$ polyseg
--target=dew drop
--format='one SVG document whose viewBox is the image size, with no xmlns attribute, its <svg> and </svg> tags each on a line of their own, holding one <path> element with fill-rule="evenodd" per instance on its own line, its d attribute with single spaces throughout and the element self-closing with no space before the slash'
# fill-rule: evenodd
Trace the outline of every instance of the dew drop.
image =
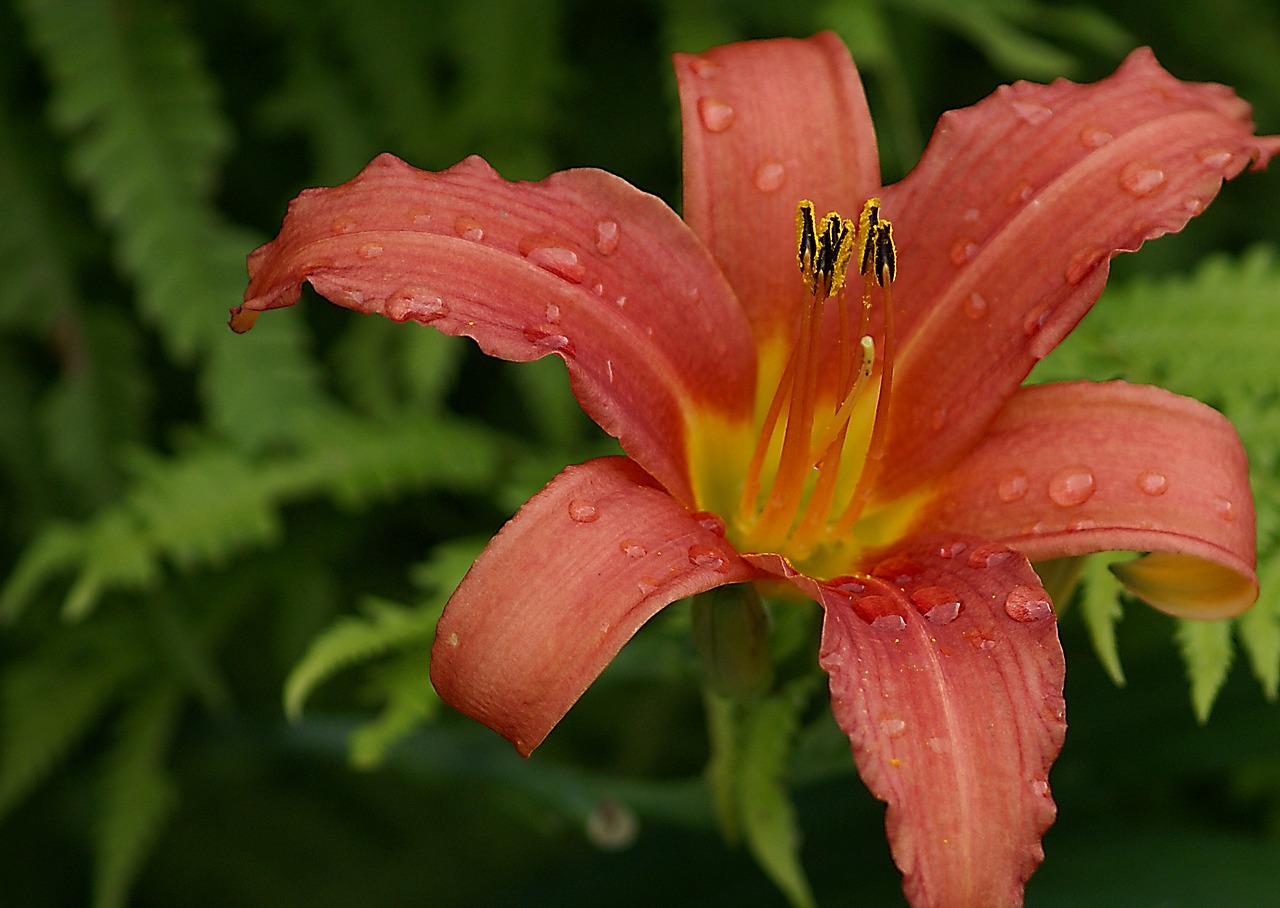
<svg viewBox="0 0 1280 908">
<path fill-rule="evenodd" d="M 986 315 L 989 308 L 987 301 L 980 294 L 975 291 L 970 293 L 963 304 L 963 309 L 966 316 L 972 320 L 982 320 Z"/>
<path fill-rule="evenodd" d="M 871 626 L 879 630 L 890 633 L 898 633 L 905 629 L 906 623 L 904 616 L 896 614 L 888 614 L 878 616 L 871 621 Z"/>
<path fill-rule="evenodd" d="M 641 542 L 634 540 L 624 540 L 618 544 L 620 551 L 628 557 L 635 559 L 642 558 L 648 554 L 648 550 Z"/>
<path fill-rule="evenodd" d="M 1144 198 L 1156 194 L 1164 186 L 1166 179 L 1164 172 L 1152 163 L 1144 161 L 1137 161 L 1126 165 L 1121 171 L 1118 178 L 1121 187 L 1128 193 L 1136 198 Z"/>
<path fill-rule="evenodd" d="M 539 347 L 549 350 L 557 350 L 572 356 L 574 349 L 572 341 L 553 326 L 548 325 L 528 326 L 523 331 L 524 338 Z"/>
<path fill-rule="evenodd" d="M 1108 257 L 1109 253 L 1107 249 L 1101 246 L 1088 246 L 1074 254 L 1068 264 L 1064 274 L 1064 278 L 1068 284 L 1075 285 L 1080 283 Z"/>
<path fill-rule="evenodd" d="M 1014 206 L 1018 206 L 1024 204 L 1031 199 L 1034 193 L 1033 186 L 1026 180 L 1024 179 L 1017 182 L 1006 196 L 1005 200 L 1007 205 Z"/>
<path fill-rule="evenodd" d="M 615 384 L 615 376 L 613 364 L 610 359 L 606 359 L 605 366 L 606 364 L 606 373 L 608 382 L 611 384 Z"/>
<path fill-rule="evenodd" d="M 937 553 L 940 558 L 947 559 L 951 559 L 967 550 L 967 543 L 960 541 L 954 541 L 942 544 L 938 549 Z"/>
<path fill-rule="evenodd" d="M 1050 479 L 1048 491 L 1049 498 L 1061 507 L 1070 507 L 1080 505 L 1089 499 L 1094 493 L 1096 486 L 1094 475 L 1089 469 L 1081 466 L 1071 466 L 1061 470 Z"/>
<path fill-rule="evenodd" d="M 690 70 L 696 75 L 704 79 L 710 79 L 717 75 L 719 71 L 719 66 L 714 62 L 706 58 L 696 57 L 691 60 L 689 64 Z"/>
<path fill-rule="evenodd" d="M 1036 797 L 1047 798 L 1050 796 L 1050 787 L 1047 780 L 1039 779 L 1034 779 L 1031 783 L 1032 792 Z"/>
<path fill-rule="evenodd" d="M 1219 171 L 1226 171 L 1232 163 L 1234 156 L 1230 150 L 1219 146 L 1211 146 L 1200 149 L 1197 153 L 1197 159 L 1206 166 Z"/>
<path fill-rule="evenodd" d="M 926 740 L 925 745 L 929 750 L 939 754 L 944 754 L 950 752 L 950 742 L 948 738 L 944 737 L 931 737 Z"/>
<path fill-rule="evenodd" d="M 972 549 L 966 561 L 971 568 L 989 568 L 994 567 L 1006 561 L 1014 556 L 1013 550 L 994 544 L 985 544 Z"/>
<path fill-rule="evenodd" d="M 1087 125 L 1081 129 L 1079 136 L 1079 141 L 1087 148 L 1098 148 L 1108 143 L 1112 140 L 1113 136 L 1110 132 L 1096 125 Z"/>
<path fill-rule="evenodd" d="M 1018 585 L 1007 595 L 1004 605 L 1005 612 L 1012 619 L 1021 622 L 1030 622 L 1045 618 L 1052 614 L 1052 605 L 1044 590 L 1025 585 Z"/>
<path fill-rule="evenodd" d="M 1025 497 L 1030 487 L 1029 479 L 1025 471 L 1018 469 L 1005 474 L 1000 480 L 997 489 L 997 494 L 1000 500 L 1005 503 L 1012 503 Z"/>
<path fill-rule="evenodd" d="M 947 407 L 940 407 L 935 409 L 930 418 L 930 425 L 932 430 L 936 432 L 942 430 L 948 422 L 949 414 Z"/>
<path fill-rule="evenodd" d="M 724 520 L 718 515 L 712 512 L 706 511 L 693 513 L 694 520 L 704 529 L 722 538 L 726 532 L 726 526 Z"/>
<path fill-rule="evenodd" d="M 980 210 L 971 206 L 963 212 L 962 218 L 965 223 L 973 224 L 979 220 L 981 216 Z"/>
<path fill-rule="evenodd" d="M 545 314 L 545 318 L 548 323 L 554 325 L 559 323 L 561 316 L 561 311 L 558 305 L 551 303 L 546 306 Z"/>
<path fill-rule="evenodd" d="M 786 170 L 783 164 L 773 160 L 769 160 L 762 163 L 756 168 L 753 181 L 756 188 L 763 192 L 772 192 L 780 188 L 786 180 Z"/>
<path fill-rule="evenodd" d="M 964 237 L 956 241 L 952 247 L 950 253 L 950 259 L 955 265 L 960 266 L 969 262 L 977 253 L 979 249 L 978 243 L 969 237 Z"/>
<path fill-rule="evenodd" d="M 828 582 L 827 586 L 845 593 L 857 596 L 865 593 L 867 588 L 865 583 L 856 577 L 848 576 L 841 576 L 832 579 Z"/>
<path fill-rule="evenodd" d="M 879 721 L 879 727 L 882 733 L 889 737 L 900 737 L 906 732 L 906 725 L 905 721 L 899 718 L 886 718 Z"/>
<path fill-rule="evenodd" d="M 1043 327 L 1048 320 L 1051 312 L 1049 308 L 1034 308 L 1027 313 L 1023 320 L 1023 328 L 1025 336 L 1032 337 L 1036 335 Z"/>
<path fill-rule="evenodd" d="M 440 296 L 422 287 L 405 286 L 392 293 L 385 302 L 384 311 L 385 316 L 392 321 L 401 322 L 412 320 L 425 324 L 435 321 L 448 315 L 450 309 Z"/>
<path fill-rule="evenodd" d="M 1151 496 L 1159 496 L 1165 494 L 1168 488 L 1168 479 L 1162 474 L 1153 470 L 1146 470 L 1139 474 L 1136 481 L 1139 489 L 1144 493 Z"/>
<path fill-rule="evenodd" d="M 1216 516 L 1224 521 L 1231 522 L 1236 519 L 1236 508 L 1234 504 L 1231 500 L 1221 497 L 1216 497 L 1214 503 L 1214 508 Z"/>
<path fill-rule="evenodd" d="M 734 108 L 722 100 L 711 96 L 706 96 L 699 99 L 697 103 L 697 109 L 699 117 L 704 127 L 712 133 L 724 132 L 733 124 L 735 114 Z"/>
<path fill-rule="evenodd" d="M 618 247 L 621 230 L 617 221 L 610 219 L 600 219 L 595 226 L 595 243 L 597 251 L 602 255 L 607 256 L 612 255 Z"/>
<path fill-rule="evenodd" d="M 1199 215 L 1205 208 L 1205 201 L 1197 196 L 1184 196 L 1180 203 L 1180 207 L 1191 216 Z"/>
<path fill-rule="evenodd" d="M 616 298 L 615 302 L 618 307 L 622 308 L 626 308 L 628 301 L 626 295 L 621 295 Z"/>
<path fill-rule="evenodd" d="M 597 504 L 593 499 L 575 498 L 570 501 L 568 505 L 569 518 L 578 523 L 593 523 L 599 518 L 599 510 Z"/>
<path fill-rule="evenodd" d="M 961 610 L 961 602 L 953 600 L 939 603 L 930 608 L 924 613 L 925 617 L 930 623 L 940 626 L 948 624 L 957 618 Z"/>
<path fill-rule="evenodd" d="M 1039 125 L 1047 121 L 1052 115 L 1053 111 L 1049 106 L 1041 102 L 1033 100 L 1013 100 L 1010 105 L 1017 116 L 1029 125 Z"/>
<path fill-rule="evenodd" d="M 687 556 L 689 563 L 702 568 L 707 568 L 722 573 L 728 572 L 729 565 L 722 551 L 712 546 L 700 543 L 689 546 Z"/>
<path fill-rule="evenodd" d="M 383 246 L 378 243 L 371 242 L 362 245 L 358 248 L 357 253 L 358 257 L 367 260 L 375 258 L 383 254 L 384 250 Z"/>
<path fill-rule="evenodd" d="M 1081 531 L 1095 529 L 1097 525 L 1095 520 L 1086 516 L 1081 516 L 1073 519 L 1068 523 L 1068 530 Z"/>
<path fill-rule="evenodd" d="M 1065 724 L 1066 718 L 1066 706 L 1065 699 L 1060 695 L 1050 695 L 1044 697 L 1042 701 L 1041 714 L 1048 721 L 1058 724 Z"/>
<path fill-rule="evenodd" d="M 348 233 L 355 229 L 357 223 L 355 217 L 348 215 L 342 215 L 334 219 L 330 226 L 331 232 L 336 235 L 340 235 Z"/>
<path fill-rule="evenodd" d="M 576 252 L 566 247 L 560 239 L 544 234 L 533 234 L 522 238 L 518 246 L 520 253 L 533 263 L 547 271 L 571 283 L 580 284 L 585 276 L 585 269 Z"/>
<path fill-rule="evenodd" d="M 479 221 L 473 217 L 465 215 L 458 217 L 454 223 L 454 230 L 457 236 L 469 241 L 478 242 L 484 239 L 485 233 Z"/>
</svg>

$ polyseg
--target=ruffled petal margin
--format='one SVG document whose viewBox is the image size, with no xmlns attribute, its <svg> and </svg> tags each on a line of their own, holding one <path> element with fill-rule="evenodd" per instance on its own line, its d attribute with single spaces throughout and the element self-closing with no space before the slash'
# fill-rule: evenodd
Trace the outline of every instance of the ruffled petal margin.
<svg viewBox="0 0 1280 908">
<path fill-rule="evenodd" d="M 829 675 L 834 715 L 849 737 L 860 776 L 873 794 L 888 804 L 886 826 L 893 855 L 904 876 L 904 890 L 911 905 L 986 908 L 1021 905 L 1024 884 L 1044 857 L 1040 838 L 1057 815 L 1047 778 L 1065 737 L 1064 661 L 1050 601 L 1026 558 L 1004 547 L 949 538 L 917 539 L 894 550 L 865 575 L 819 583 L 789 570 L 777 556 L 750 559 L 800 587 L 822 603 L 825 611 L 820 662 Z"/>
<path fill-rule="evenodd" d="M 1258 170 L 1280 149 L 1280 137 L 1255 137 L 1249 106 L 1224 85 L 1180 82 L 1160 67 L 1149 49 L 1138 49 L 1111 77 L 1087 86 L 1059 80 L 1047 86 L 1016 82 L 972 107 L 943 115 L 919 165 L 901 182 L 883 190 L 883 214 L 894 221 L 898 250 L 898 338 L 888 444 L 878 497 L 893 498 L 942 471 L 972 445 L 1038 359 L 1054 348 L 1099 298 L 1114 254 L 1138 249 L 1145 240 L 1180 230 L 1216 196 L 1222 184 L 1251 164 Z"/>
<path fill-rule="evenodd" d="M 745 422 L 750 416 L 755 384 L 755 350 L 748 323 L 726 280 L 695 236 L 664 203 L 607 173 L 594 170 L 565 171 L 538 183 L 508 183 L 476 156 L 438 174 L 419 170 L 390 155 L 381 155 L 352 181 L 337 187 L 303 191 L 291 204 L 279 237 L 249 256 L 250 283 L 242 306 L 232 311 L 232 329 L 246 331 L 261 311 L 295 304 L 304 281 L 339 305 L 474 338 L 487 354 L 517 362 L 554 354 L 566 362 L 575 394 L 587 413 L 639 463 L 684 502 L 693 502 L 685 444 L 691 422 L 710 415 L 719 425 Z"/>
<path fill-rule="evenodd" d="M 567 468 L 525 504 L 485 548 L 447 604 L 437 628 L 430 668 L 432 682 L 443 701 L 508 738 L 522 755 L 529 755 L 643 623 L 673 600 L 757 576 L 733 551 L 717 518 L 689 512 L 628 458 L 606 457 Z"/>
<path fill-rule="evenodd" d="M 790 340 L 805 293 L 796 267 L 795 213 L 798 201 L 811 198 L 821 214 L 833 209 L 856 219 L 865 199 L 876 194 L 880 183 L 877 144 L 862 85 L 844 44 L 828 31 L 804 40 L 786 38 L 746 42 L 715 48 L 698 55 L 676 54 L 675 67 L 680 94 L 683 141 L 685 219 L 711 250 L 740 298 L 760 342 Z"/>
<path fill-rule="evenodd" d="M 1183 617 L 1219 618 L 1244 612 L 1257 596 L 1255 517 L 1246 456 L 1236 430 L 1220 413 L 1198 402 L 1158 388 L 1117 381 L 1054 383 L 1023 388 L 1009 401 L 979 445 L 941 480 L 936 497 L 916 525 L 920 532 L 954 532 L 998 540 L 1037 560 L 1107 551 L 1151 552 L 1148 557 L 1114 568 L 1118 576 L 1136 594 L 1163 611 Z"/>
</svg>

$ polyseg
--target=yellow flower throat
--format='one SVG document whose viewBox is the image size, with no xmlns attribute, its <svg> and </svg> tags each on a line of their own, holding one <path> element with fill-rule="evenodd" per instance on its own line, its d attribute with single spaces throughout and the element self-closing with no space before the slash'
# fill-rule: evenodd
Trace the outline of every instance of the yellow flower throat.
<svg viewBox="0 0 1280 908">
<path fill-rule="evenodd" d="M 799 564 L 811 559 L 834 566 L 883 535 L 862 518 L 870 497 L 875 463 L 882 455 L 885 437 L 884 407 L 889 395 L 893 349 L 893 313 L 891 287 L 897 269 L 891 222 L 880 218 L 880 201 L 874 198 L 866 201 L 857 224 L 833 211 L 818 220 L 812 201 L 801 200 L 796 211 L 797 260 L 803 283 L 809 295 L 774 392 L 759 427 L 736 509 L 725 511 L 731 536 L 742 551 L 780 552 Z M 884 332 L 877 375 L 875 342 L 868 333 L 875 289 L 882 297 Z M 861 302 L 852 306 L 845 295 L 849 265 L 855 261 L 862 280 Z M 824 345 L 823 330 L 839 332 Z M 835 318 L 828 317 L 827 305 L 836 306 Z M 817 563 L 806 567 L 825 574 Z"/>
</svg>

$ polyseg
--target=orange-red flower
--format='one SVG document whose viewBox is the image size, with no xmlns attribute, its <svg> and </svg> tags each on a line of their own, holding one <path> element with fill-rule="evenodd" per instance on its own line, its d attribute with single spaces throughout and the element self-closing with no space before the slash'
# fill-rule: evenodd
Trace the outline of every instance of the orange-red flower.
<svg viewBox="0 0 1280 908">
<path fill-rule="evenodd" d="M 1256 597 L 1253 511 L 1243 451 L 1232 427 L 1211 408 L 1148 386 L 1080 382 L 1020 388 L 1031 367 L 1066 335 L 1100 295 L 1112 256 L 1186 224 L 1230 177 L 1280 151 L 1280 138 L 1255 138 L 1248 107 L 1226 87 L 1178 82 L 1141 49 L 1099 84 L 1008 85 L 972 108 L 944 115 L 918 167 L 901 182 L 882 188 L 872 127 L 858 76 L 841 42 L 829 35 L 732 45 L 676 59 L 684 128 L 685 218 L 616 177 L 596 170 L 567 170 L 538 183 L 506 183 L 477 157 L 432 174 L 383 154 L 347 185 L 306 191 L 293 202 L 279 237 L 250 256 L 251 285 L 230 324 L 247 331 L 260 311 L 294 304 L 304 281 L 341 306 L 472 337 L 488 354 L 521 362 L 552 354 L 565 360 L 577 400 L 626 452 L 569 467 L 526 504 L 486 548 L 446 607 L 433 651 L 431 676 L 442 698 L 531 752 L 641 624 L 672 600 L 734 582 L 788 583 L 824 607 L 821 664 L 830 676 L 833 709 L 869 788 L 888 803 L 887 831 L 913 905 L 1018 905 L 1055 812 L 1047 777 L 1065 734 L 1062 655 L 1050 602 L 1028 560 L 1113 550 L 1150 553 L 1116 570 L 1133 592 L 1171 614 L 1214 617 L 1242 612 Z"/>
</svg>

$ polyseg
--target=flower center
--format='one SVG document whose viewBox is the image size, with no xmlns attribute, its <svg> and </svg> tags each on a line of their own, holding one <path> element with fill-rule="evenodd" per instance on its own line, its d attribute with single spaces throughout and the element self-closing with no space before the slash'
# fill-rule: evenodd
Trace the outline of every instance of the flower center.
<svg viewBox="0 0 1280 908">
<path fill-rule="evenodd" d="M 833 211 L 817 220 L 812 201 L 801 200 L 796 215 L 799 270 L 809 298 L 803 306 L 788 357 L 757 436 L 736 515 L 735 530 L 746 550 L 783 552 L 794 560 L 804 560 L 825 544 L 848 540 L 871 495 L 872 469 L 868 467 L 880 459 L 884 443 L 884 408 L 888 398 L 893 354 L 893 332 L 891 286 L 897 268 L 891 222 L 881 219 L 879 198 L 866 201 L 857 225 Z M 875 289 L 882 295 L 884 330 L 878 365 L 874 340 L 868 333 Z M 860 305 L 848 302 L 845 279 L 855 254 L 862 285 Z"/>
</svg>

